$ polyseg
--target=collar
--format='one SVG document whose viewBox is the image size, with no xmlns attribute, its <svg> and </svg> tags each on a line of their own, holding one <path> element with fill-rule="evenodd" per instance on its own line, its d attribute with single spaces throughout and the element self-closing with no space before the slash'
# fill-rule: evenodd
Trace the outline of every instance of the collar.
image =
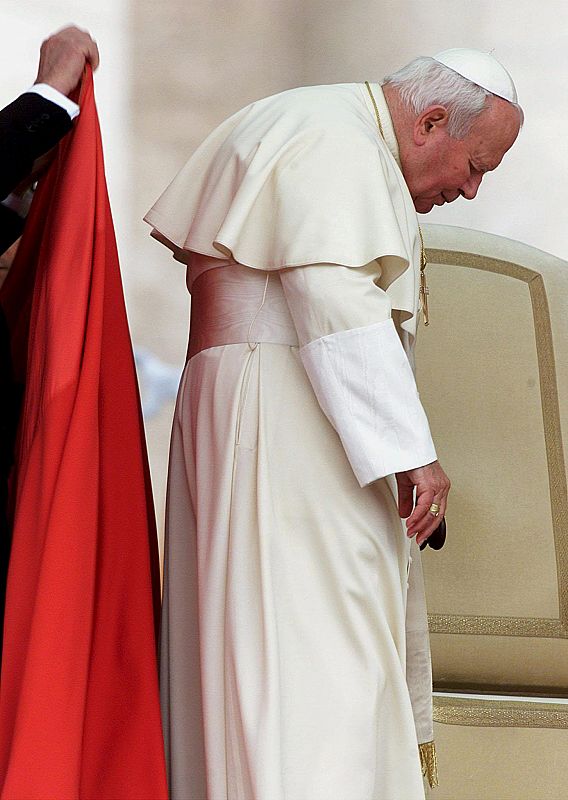
<svg viewBox="0 0 568 800">
<path fill-rule="evenodd" d="M 383 130 L 385 143 L 400 168 L 401 167 L 398 144 L 390 112 L 381 85 L 377 83 L 370 83 L 370 85 L 379 113 Z M 372 116 L 375 127 L 377 126 L 373 105 L 367 89 L 363 86 L 366 103 Z M 380 134 L 377 129 L 378 136 Z"/>
</svg>

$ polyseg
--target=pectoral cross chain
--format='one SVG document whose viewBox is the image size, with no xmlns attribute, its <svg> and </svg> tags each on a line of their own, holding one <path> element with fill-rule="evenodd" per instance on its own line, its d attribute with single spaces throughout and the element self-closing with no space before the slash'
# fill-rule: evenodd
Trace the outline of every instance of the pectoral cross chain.
<svg viewBox="0 0 568 800">
<path fill-rule="evenodd" d="M 420 244 L 421 244 L 420 271 L 420 279 L 419 300 L 425 326 L 429 326 L 429 321 L 428 298 L 430 291 L 426 281 L 426 270 L 427 262 L 422 232 L 419 226 Z"/>
</svg>

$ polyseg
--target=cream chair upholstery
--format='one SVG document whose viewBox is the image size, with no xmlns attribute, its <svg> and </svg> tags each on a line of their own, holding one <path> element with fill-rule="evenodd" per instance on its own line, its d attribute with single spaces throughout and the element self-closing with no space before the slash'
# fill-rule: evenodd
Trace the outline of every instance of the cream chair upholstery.
<svg viewBox="0 0 568 800">
<path fill-rule="evenodd" d="M 568 752 L 568 705 L 536 699 L 530 701 L 504 697 L 473 699 L 463 695 L 456 697 L 444 695 L 435 698 L 435 734 L 439 766 L 440 786 L 430 792 L 431 800 L 565 800 L 568 796 L 568 773 L 566 767 Z"/>
<path fill-rule="evenodd" d="M 568 504 L 566 474 L 568 435 L 568 263 L 523 244 L 488 234 L 448 226 L 424 225 L 424 234 L 429 258 L 428 275 L 431 325 L 420 329 L 417 348 L 418 382 L 440 459 L 453 484 L 448 513 L 448 542 L 442 551 L 425 550 L 424 563 L 432 643 L 435 688 L 444 693 L 434 699 L 442 785 L 435 795 L 439 800 L 568 798 L 568 772 L 559 777 L 554 771 L 568 756 L 568 704 L 544 702 L 543 698 L 568 698 Z M 463 694 L 496 694 L 496 699 L 476 700 Z"/>
</svg>

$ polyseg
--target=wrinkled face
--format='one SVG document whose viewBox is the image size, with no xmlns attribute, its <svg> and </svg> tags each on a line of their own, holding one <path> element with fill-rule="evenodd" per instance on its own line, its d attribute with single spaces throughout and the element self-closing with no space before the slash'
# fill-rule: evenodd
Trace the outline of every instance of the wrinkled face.
<svg viewBox="0 0 568 800">
<path fill-rule="evenodd" d="M 485 174 L 495 169 L 514 142 L 519 132 L 520 122 L 518 111 L 509 103 L 499 98 L 493 98 L 489 106 L 477 119 L 466 137 L 460 140 L 450 137 L 447 132 L 447 114 L 444 108 L 439 106 L 425 112 L 415 121 L 414 140 L 404 156 L 401 151 L 403 172 L 416 209 L 420 213 L 427 213 L 436 205 L 452 202 L 460 196 L 471 200 L 475 197 Z"/>
</svg>

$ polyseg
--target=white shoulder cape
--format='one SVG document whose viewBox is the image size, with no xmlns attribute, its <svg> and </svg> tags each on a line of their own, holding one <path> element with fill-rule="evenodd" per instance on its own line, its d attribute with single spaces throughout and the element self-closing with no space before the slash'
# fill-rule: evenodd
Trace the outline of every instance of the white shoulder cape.
<svg viewBox="0 0 568 800">
<path fill-rule="evenodd" d="M 189 251 L 220 258 L 231 258 L 248 267 L 270 270 L 322 262 L 358 267 L 379 258 L 382 269 L 381 288 L 389 290 L 394 308 L 403 312 L 403 327 L 413 335 L 417 299 L 416 270 L 406 269 L 417 257 L 417 221 L 412 202 L 398 165 L 378 131 L 363 83 L 295 88 L 253 103 L 230 117 L 208 136 L 144 218 L 153 228 L 153 236 L 172 249 L 175 258 L 187 264 Z"/>
</svg>

